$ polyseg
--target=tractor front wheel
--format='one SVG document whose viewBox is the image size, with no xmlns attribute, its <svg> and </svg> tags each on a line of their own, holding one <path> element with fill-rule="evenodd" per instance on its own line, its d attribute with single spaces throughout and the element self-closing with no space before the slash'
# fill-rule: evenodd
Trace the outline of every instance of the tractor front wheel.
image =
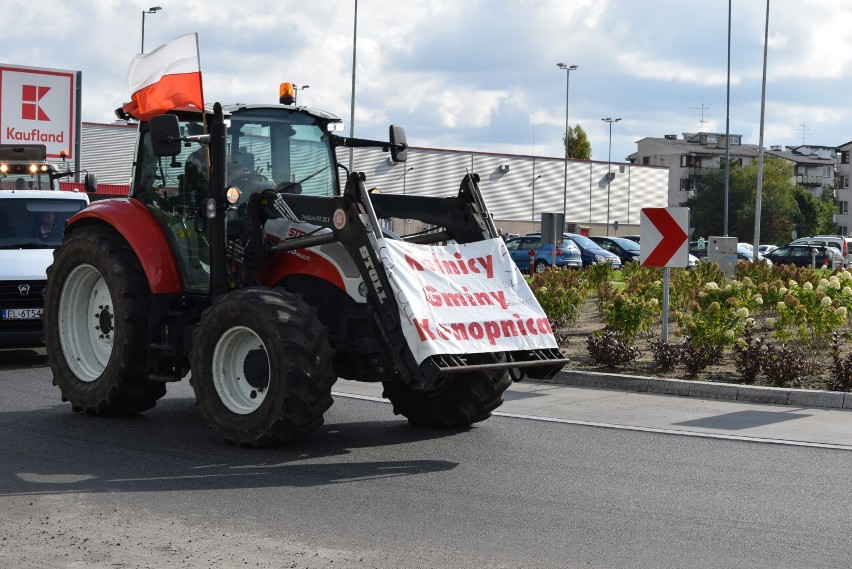
<svg viewBox="0 0 852 569">
<path fill-rule="evenodd" d="M 383 397 L 392 401 L 394 413 L 404 415 L 412 425 L 432 427 L 464 427 L 489 418 L 492 411 L 503 403 L 503 394 L 513 381 L 506 369 L 494 370 L 462 372 L 451 375 L 435 390 L 417 390 L 407 385 L 398 378 L 383 383 L 384 388 Z M 495 356 L 490 354 L 478 354 L 467 357 L 470 365 L 494 362 Z"/>
<path fill-rule="evenodd" d="M 217 298 L 203 314 L 194 334 L 191 361 L 191 381 L 202 413 L 209 425 L 228 441 L 240 446 L 260 447 L 288 443 L 323 425 L 323 413 L 332 405 L 331 388 L 336 379 L 332 367 L 333 353 L 328 342 L 326 329 L 316 317 L 316 309 L 306 304 L 301 297 L 279 289 L 253 287 L 233 291 Z"/>
</svg>

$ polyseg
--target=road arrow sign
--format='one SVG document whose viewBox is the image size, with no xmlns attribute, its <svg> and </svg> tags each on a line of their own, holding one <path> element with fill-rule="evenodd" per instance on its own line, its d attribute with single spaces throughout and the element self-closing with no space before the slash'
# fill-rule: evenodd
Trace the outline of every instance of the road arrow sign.
<svg viewBox="0 0 852 569">
<path fill-rule="evenodd" d="M 688 246 L 687 235 L 689 220 L 689 208 L 643 208 L 640 213 L 641 266 L 654 267 L 688 267 Z"/>
</svg>

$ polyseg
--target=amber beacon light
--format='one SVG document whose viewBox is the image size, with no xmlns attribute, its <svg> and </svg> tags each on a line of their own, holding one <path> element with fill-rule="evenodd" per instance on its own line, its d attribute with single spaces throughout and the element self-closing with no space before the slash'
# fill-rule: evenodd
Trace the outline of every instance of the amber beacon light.
<svg viewBox="0 0 852 569">
<path fill-rule="evenodd" d="M 284 104 L 291 105 L 295 103 L 295 90 L 293 84 L 288 82 L 280 83 L 279 92 L 279 103 Z"/>
</svg>

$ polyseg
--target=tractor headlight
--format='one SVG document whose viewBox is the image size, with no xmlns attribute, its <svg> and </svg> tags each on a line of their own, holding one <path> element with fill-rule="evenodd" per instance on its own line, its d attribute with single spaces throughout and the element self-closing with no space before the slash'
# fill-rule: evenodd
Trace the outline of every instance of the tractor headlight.
<svg viewBox="0 0 852 569">
<path fill-rule="evenodd" d="M 229 204 L 232 205 L 236 204 L 239 201 L 241 194 L 240 190 L 235 186 L 232 186 L 227 189 L 226 194 L 226 199 Z"/>
</svg>

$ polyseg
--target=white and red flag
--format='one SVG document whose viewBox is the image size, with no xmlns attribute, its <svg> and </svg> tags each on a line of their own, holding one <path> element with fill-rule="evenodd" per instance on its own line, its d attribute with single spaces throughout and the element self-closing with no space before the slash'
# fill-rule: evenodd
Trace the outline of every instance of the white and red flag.
<svg viewBox="0 0 852 569">
<path fill-rule="evenodd" d="M 203 110 L 204 106 L 197 33 L 192 33 L 177 38 L 161 46 L 147 54 L 139 54 L 131 62 L 128 77 L 128 84 L 131 95 L 131 102 L 124 105 L 124 110 L 136 119 L 145 120 L 173 109 L 190 106 Z"/>
</svg>

